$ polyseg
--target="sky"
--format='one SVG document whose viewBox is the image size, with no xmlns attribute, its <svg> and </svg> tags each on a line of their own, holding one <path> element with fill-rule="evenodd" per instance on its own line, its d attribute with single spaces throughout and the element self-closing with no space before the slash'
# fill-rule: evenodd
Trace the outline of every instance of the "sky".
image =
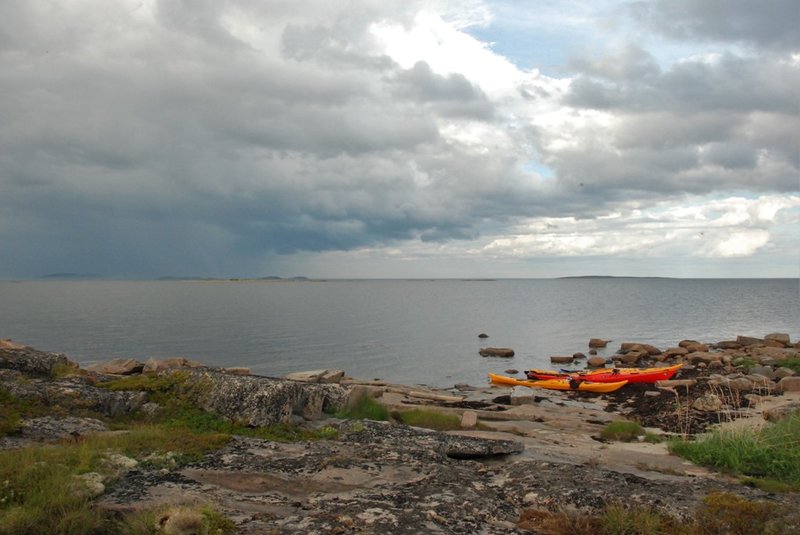
<svg viewBox="0 0 800 535">
<path fill-rule="evenodd" d="M 109 278 L 306 276 L 320 278 L 512 278 L 593 275 L 689 277 L 799 277 L 800 271 L 800 3 L 795 0 L 645 0 L 639 1 L 319 0 L 26 0 L 0 3 L 0 279 L 34 278 L 53 273 L 93 274 Z"/>
</svg>

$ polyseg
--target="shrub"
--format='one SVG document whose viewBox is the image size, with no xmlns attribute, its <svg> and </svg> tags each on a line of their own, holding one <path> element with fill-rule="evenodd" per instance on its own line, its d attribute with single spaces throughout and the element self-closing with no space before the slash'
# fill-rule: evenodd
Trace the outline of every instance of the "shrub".
<svg viewBox="0 0 800 535">
<path fill-rule="evenodd" d="M 644 436 L 645 432 L 641 425 L 635 422 L 621 420 L 608 423 L 601 432 L 601 437 L 608 440 L 628 442 L 635 440 L 640 436 Z"/>
<path fill-rule="evenodd" d="M 461 425 L 461 419 L 455 415 L 435 411 L 419 409 L 413 409 L 411 410 L 402 412 L 398 414 L 400 421 L 407 425 L 443 431 L 448 430 L 460 429 Z"/>
</svg>

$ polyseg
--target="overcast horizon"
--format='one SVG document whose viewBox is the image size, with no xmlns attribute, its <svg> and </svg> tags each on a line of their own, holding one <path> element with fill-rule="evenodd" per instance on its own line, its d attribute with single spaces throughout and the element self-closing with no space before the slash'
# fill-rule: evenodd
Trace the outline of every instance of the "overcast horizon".
<svg viewBox="0 0 800 535">
<path fill-rule="evenodd" d="M 676 0 L 547 2 L 415 0 L 401 2 L 323 1 L 31 0 L 0 5 L 0 279 L 33 279 L 56 273 L 92 274 L 111 279 L 150 279 L 163 276 L 393 279 L 538 278 L 617 276 L 696 278 L 800 278 L 800 3 L 792 0 Z"/>
</svg>

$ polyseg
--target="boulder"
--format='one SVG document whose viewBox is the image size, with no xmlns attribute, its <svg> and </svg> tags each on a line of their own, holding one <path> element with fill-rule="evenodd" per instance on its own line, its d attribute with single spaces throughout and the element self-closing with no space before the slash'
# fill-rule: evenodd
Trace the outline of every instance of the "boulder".
<svg viewBox="0 0 800 535">
<path fill-rule="evenodd" d="M 97 363 L 86 367 L 86 371 L 94 372 L 99 374 L 116 375 L 130 375 L 142 373 L 144 369 L 145 364 L 135 359 L 115 359 L 107 362 Z"/>
<path fill-rule="evenodd" d="M 25 349 L 26 347 L 25 345 L 15 342 L 10 339 L 0 339 L 0 349 Z"/>
<path fill-rule="evenodd" d="M 20 345 L 6 340 L 5 347 L 0 347 L 0 368 L 12 369 L 26 374 L 51 375 L 58 368 L 72 367 L 78 370 L 78 365 L 74 362 L 68 359 L 65 355 L 40 351 L 27 346 L 17 347 Z"/>
<path fill-rule="evenodd" d="M 681 356 L 689 354 L 689 350 L 683 347 L 678 347 L 676 348 L 670 348 L 662 352 L 661 356 L 665 359 L 673 358 L 677 356 Z"/>
<path fill-rule="evenodd" d="M 783 367 L 778 367 L 774 372 L 774 379 L 783 379 L 781 378 L 797 375 L 794 369 Z"/>
<path fill-rule="evenodd" d="M 769 408 L 764 410 L 763 417 L 768 421 L 774 422 L 782 420 L 794 413 L 800 410 L 800 402 L 792 402 Z"/>
<path fill-rule="evenodd" d="M 34 418 L 24 421 L 20 433 L 23 438 L 37 440 L 56 440 L 68 438 L 73 438 L 100 432 L 107 431 L 106 425 L 102 422 L 93 418 L 70 417 L 58 418 L 51 416 L 44 416 L 42 417 Z"/>
<path fill-rule="evenodd" d="M 790 344 L 790 338 L 789 334 L 785 333 L 769 333 L 764 338 L 765 341 L 770 340 L 775 341 L 781 343 L 784 347 L 788 347 Z"/>
<path fill-rule="evenodd" d="M 736 341 L 742 346 L 762 345 L 764 343 L 764 339 L 757 338 L 753 337 L 738 335 Z"/>
<path fill-rule="evenodd" d="M 471 410 L 467 410 L 463 412 L 460 426 L 465 429 L 474 428 L 477 424 L 477 413 Z"/>
<path fill-rule="evenodd" d="M 581 352 L 577 352 L 572 355 L 573 359 L 585 359 L 586 357 L 587 356 L 583 353 Z"/>
<path fill-rule="evenodd" d="M 692 404 L 693 409 L 703 412 L 715 412 L 721 410 L 723 405 L 722 401 L 716 394 L 708 393 L 696 399 Z"/>
<path fill-rule="evenodd" d="M 587 363 L 590 367 L 594 367 L 596 368 L 600 367 L 604 367 L 606 363 L 606 359 L 604 357 L 594 356 L 590 358 L 589 358 L 587 362 Z"/>
<path fill-rule="evenodd" d="M 251 375 L 251 369 L 244 367 L 227 367 L 220 370 L 223 374 L 224 373 L 236 375 Z"/>
<path fill-rule="evenodd" d="M 344 371 L 340 370 L 311 370 L 313 371 L 296 372 L 290 373 L 285 376 L 285 379 L 293 381 L 313 383 L 339 383 L 344 376 Z"/>
<path fill-rule="evenodd" d="M 722 353 L 695 352 L 689 353 L 689 360 L 692 364 L 696 364 L 703 363 L 707 366 L 712 362 L 721 362 L 722 358 Z"/>
<path fill-rule="evenodd" d="M 613 360 L 629 365 L 635 364 L 643 357 L 647 355 L 647 353 L 643 351 L 641 352 L 634 351 L 630 351 L 622 355 L 614 355 L 612 358 Z"/>
<path fill-rule="evenodd" d="M 795 392 L 800 391 L 800 376 L 788 376 L 783 378 L 778 382 L 777 389 L 780 392 Z"/>
<path fill-rule="evenodd" d="M 692 386 L 696 385 L 697 381 L 693 379 L 688 379 L 676 380 L 661 380 L 656 382 L 655 385 L 657 388 L 673 390 L 678 387 L 683 387 L 688 390 Z"/>
<path fill-rule="evenodd" d="M 713 345 L 719 349 L 739 349 L 742 347 L 740 343 L 735 341 L 720 341 Z"/>
<path fill-rule="evenodd" d="M 515 375 L 519 373 L 520 372 L 516 369 L 510 368 L 505 370 L 505 373 L 511 375 Z"/>
<path fill-rule="evenodd" d="M 589 348 L 604 348 L 607 346 L 608 342 L 609 341 L 597 338 L 591 338 L 588 344 Z"/>
<path fill-rule="evenodd" d="M 480 348 L 479 353 L 481 356 L 488 357 L 488 356 L 509 358 L 515 355 L 514 349 L 508 348 L 485 347 L 487 348 Z"/>
<path fill-rule="evenodd" d="M 622 350 L 626 350 L 642 352 L 646 352 L 650 356 L 654 356 L 662 354 L 661 350 L 654 346 L 653 345 L 635 342 L 626 342 L 621 344 L 620 349 Z"/>
<path fill-rule="evenodd" d="M 228 420 L 237 421 L 250 426 L 265 426 L 274 424 L 291 422 L 294 416 L 299 416 L 307 420 L 321 419 L 324 412 L 340 410 L 347 404 L 350 392 L 347 387 L 337 384 L 293 381 L 254 376 L 241 376 L 205 371 L 194 371 L 187 380 L 199 386 L 193 390 L 196 404 L 205 410 L 211 411 Z"/>
<path fill-rule="evenodd" d="M 159 373 L 168 370 L 180 368 L 196 368 L 203 367 L 203 364 L 189 360 L 183 357 L 174 357 L 163 359 L 156 359 L 151 357 L 146 361 L 143 369 L 143 373 L 152 372 Z"/>
<path fill-rule="evenodd" d="M 572 356 L 551 356 L 550 359 L 551 363 L 561 364 L 570 363 L 574 360 Z"/>
<path fill-rule="evenodd" d="M 775 372 L 771 366 L 766 366 L 758 365 L 760 366 L 755 366 L 749 370 L 750 374 L 759 375 L 769 379 L 775 379 Z"/>
<path fill-rule="evenodd" d="M 679 343 L 679 347 L 684 348 L 690 353 L 699 352 L 708 352 L 709 349 L 707 345 L 698 342 L 693 340 L 683 340 Z"/>
</svg>

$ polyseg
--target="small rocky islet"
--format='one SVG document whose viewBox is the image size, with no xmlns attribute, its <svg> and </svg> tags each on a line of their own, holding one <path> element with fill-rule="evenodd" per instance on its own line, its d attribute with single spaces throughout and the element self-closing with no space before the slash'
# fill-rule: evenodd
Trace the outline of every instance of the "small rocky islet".
<svg viewBox="0 0 800 535">
<path fill-rule="evenodd" d="M 608 442 L 599 436 L 605 424 L 623 418 L 637 421 L 655 433 L 691 435 L 731 420 L 777 420 L 800 408 L 800 376 L 781 363 L 800 358 L 800 345 L 779 332 L 759 338 L 745 336 L 712 344 L 686 340 L 664 350 L 633 342 L 621 343 L 618 351 L 608 356 L 595 354 L 609 351 L 607 340 L 591 339 L 586 365 L 643 366 L 683 362 L 678 378 L 655 385 L 628 385 L 616 392 L 600 395 L 580 392 L 465 385 L 437 389 L 354 379 L 337 370 L 321 370 L 274 378 L 251 375 L 246 368 L 212 368 L 184 358 L 141 361 L 124 359 L 82 368 L 62 354 L 41 351 L 9 340 L 0 340 L 0 388 L 16 399 L 33 400 L 53 408 L 52 413 L 23 419 L 18 431 L 0 439 L 1 448 L 18 448 L 107 432 L 114 419 L 161 410 L 147 391 L 105 389 L 97 385 L 114 378 L 181 373 L 187 382 L 204 386 L 193 390 L 196 407 L 251 427 L 291 422 L 306 427 L 337 429 L 336 437 L 328 440 L 278 442 L 236 435 L 222 448 L 182 466 L 151 468 L 137 460 L 118 455 L 119 474 L 115 481 L 85 480 L 94 490 L 96 507 L 124 513 L 171 504 L 209 504 L 236 523 L 236 533 L 526 533 L 520 519 L 523 511 L 600 511 L 608 502 L 653 507 L 677 518 L 689 518 L 710 492 L 729 492 L 751 499 L 768 500 L 795 508 L 799 505 L 796 493 L 770 494 L 696 466 L 668 453 L 665 444 Z M 396 413 L 419 408 L 459 416 L 462 429 L 442 432 L 389 422 L 341 420 L 330 415 L 369 396 Z M 570 361 L 582 362 L 585 357 L 575 353 Z"/>
</svg>

